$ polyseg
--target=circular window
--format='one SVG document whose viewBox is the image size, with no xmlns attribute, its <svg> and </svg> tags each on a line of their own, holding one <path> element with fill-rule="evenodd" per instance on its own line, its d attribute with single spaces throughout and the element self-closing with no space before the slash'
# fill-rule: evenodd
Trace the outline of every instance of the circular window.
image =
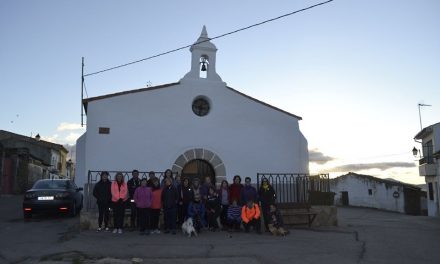
<svg viewBox="0 0 440 264">
<path fill-rule="evenodd" d="M 202 97 L 199 97 L 194 100 L 192 105 L 192 109 L 195 114 L 199 116 L 204 116 L 208 114 L 210 110 L 210 105 L 207 99 Z"/>
</svg>

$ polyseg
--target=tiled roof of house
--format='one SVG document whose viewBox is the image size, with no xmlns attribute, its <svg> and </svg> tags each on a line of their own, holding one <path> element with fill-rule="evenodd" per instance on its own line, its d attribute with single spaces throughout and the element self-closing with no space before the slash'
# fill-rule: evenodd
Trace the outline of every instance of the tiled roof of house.
<svg viewBox="0 0 440 264">
<path fill-rule="evenodd" d="M 3 130 L 0 130 L 0 141 L 2 140 L 11 138 L 39 145 L 45 147 L 50 148 L 68 153 L 68 151 L 63 145 L 50 142 L 42 140 L 38 140 L 34 138 L 22 135 L 7 131 Z"/>
<path fill-rule="evenodd" d="M 415 139 L 422 139 L 431 133 L 432 133 L 435 126 L 440 125 L 440 122 L 436 123 L 427 127 L 423 128 L 420 132 L 418 132 L 414 138 Z"/>
<path fill-rule="evenodd" d="M 382 183 L 398 186 L 404 186 L 406 187 L 420 189 L 420 187 L 416 185 L 411 184 L 402 182 L 397 180 L 391 179 L 385 179 L 374 177 L 374 176 L 359 174 L 353 172 L 349 172 L 349 173 L 340 176 L 333 179 L 331 180 L 337 182 L 337 181 L 350 177 L 364 178 L 365 179 Z"/>
</svg>

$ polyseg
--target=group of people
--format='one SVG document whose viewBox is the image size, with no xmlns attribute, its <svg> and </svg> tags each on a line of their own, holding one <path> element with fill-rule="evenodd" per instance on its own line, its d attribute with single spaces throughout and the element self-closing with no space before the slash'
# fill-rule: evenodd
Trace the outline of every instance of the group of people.
<svg viewBox="0 0 440 264">
<path fill-rule="evenodd" d="M 239 175 L 234 176 L 233 183 L 229 184 L 225 179 L 217 190 L 210 177 L 205 177 L 202 184 L 200 178 L 182 178 L 178 176 L 174 178 L 171 170 L 166 170 L 162 182 L 156 177 L 154 172 L 150 172 L 147 178 L 139 178 L 139 170 L 133 170 L 131 178 L 125 183 L 123 173 L 117 173 L 114 181 L 109 181 L 109 173 L 105 171 L 101 172 L 101 180 L 94 186 L 93 194 L 97 201 L 99 214 L 97 231 L 109 231 L 109 209 L 113 210 L 114 223 L 113 233 L 123 233 L 125 209 L 130 208 L 130 227 L 132 231 L 138 229 L 141 235 L 160 234 L 159 221 L 160 212 L 163 211 L 164 225 L 164 232 L 176 234 L 177 226 L 182 225 L 185 220 L 191 217 L 195 229 L 199 232 L 204 229 L 215 231 L 220 229 L 240 231 L 242 224 L 246 233 L 252 229 L 261 234 L 261 218 L 264 219 L 265 229 L 276 235 L 284 235 L 288 233 L 283 227 L 282 217 L 276 206 L 276 195 L 275 191 L 267 179 L 263 178 L 259 190 L 252 186 L 250 178 L 246 176 L 244 186 Z"/>
</svg>

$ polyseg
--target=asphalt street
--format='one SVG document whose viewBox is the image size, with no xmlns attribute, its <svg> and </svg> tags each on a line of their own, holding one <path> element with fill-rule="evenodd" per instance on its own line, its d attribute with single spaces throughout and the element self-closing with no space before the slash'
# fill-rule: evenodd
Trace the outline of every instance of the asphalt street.
<svg viewBox="0 0 440 264">
<path fill-rule="evenodd" d="M 410 216 L 402 214 L 362 208 L 338 208 L 339 227 L 309 229 L 304 227 L 292 229 L 287 237 L 273 237 L 267 233 L 260 235 L 253 233 L 203 232 L 196 238 L 188 238 L 179 233 L 175 235 L 167 234 L 141 236 L 136 232 L 126 232 L 122 234 L 79 230 L 79 217 L 73 218 L 50 215 L 37 216 L 28 221 L 22 220 L 21 197 L 17 196 L 0 197 L 0 263 L 172 263 L 201 263 L 205 264 L 218 263 L 226 264 L 261 263 L 439 263 L 440 255 L 438 248 L 440 240 L 440 219 L 423 216 Z"/>
</svg>

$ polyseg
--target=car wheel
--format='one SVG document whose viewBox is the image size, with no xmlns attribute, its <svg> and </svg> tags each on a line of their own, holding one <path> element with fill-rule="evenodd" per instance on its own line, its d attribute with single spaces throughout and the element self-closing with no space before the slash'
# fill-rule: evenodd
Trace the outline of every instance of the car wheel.
<svg viewBox="0 0 440 264">
<path fill-rule="evenodd" d="M 75 217 L 76 216 L 77 208 L 75 200 L 72 204 L 72 205 L 70 209 L 70 215 L 71 217 Z"/>
<path fill-rule="evenodd" d="M 25 220 L 33 218 L 32 217 L 32 213 L 28 212 L 24 212 L 23 215 Z"/>
</svg>

